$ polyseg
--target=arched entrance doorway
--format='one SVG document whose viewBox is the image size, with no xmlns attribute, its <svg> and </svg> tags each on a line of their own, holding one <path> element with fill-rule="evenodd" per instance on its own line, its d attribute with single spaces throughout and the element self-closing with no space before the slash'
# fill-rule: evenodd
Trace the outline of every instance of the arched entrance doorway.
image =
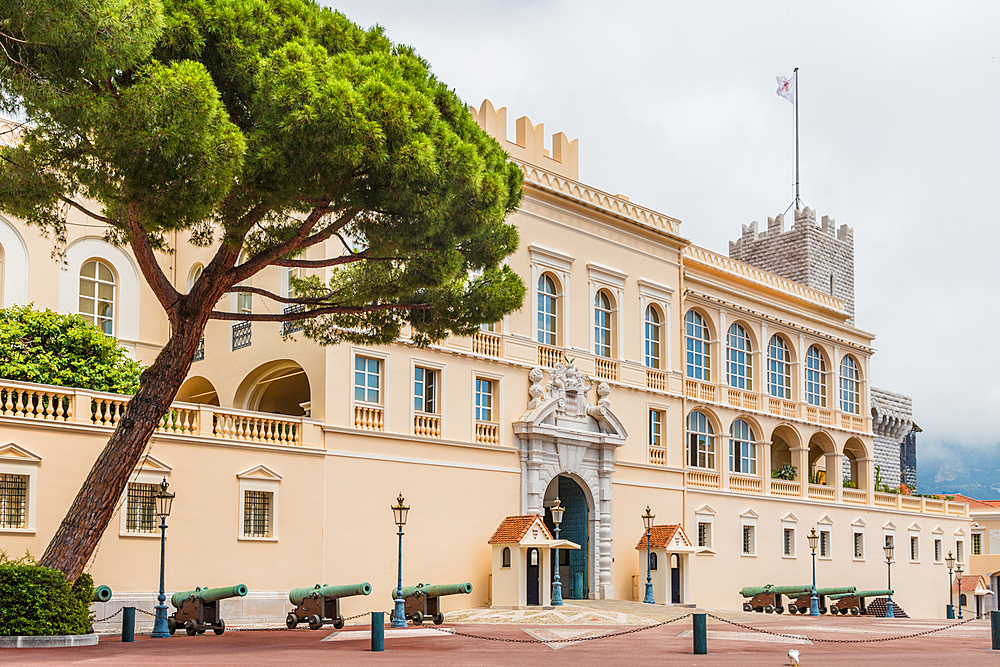
<svg viewBox="0 0 1000 667">
<path fill-rule="evenodd" d="M 544 520 L 547 527 L 555 534 L 555 529 L 550 510 L 557 497 L 565 510 L 560 528 L 560 537 L 580 545 L 580 549 L 559 549 L 559 573 L 562 586 L 562 595 L 564 599 L 588 599 L 590 594 L 589 576 L 590 568 L 590 511 L 586 495 L 582 487 L 569 475 L 558 475 L 551 481 L 545 494 L 545 511 Z M 553 575 L 557 565 L 553 562 Z"/>
</svg>

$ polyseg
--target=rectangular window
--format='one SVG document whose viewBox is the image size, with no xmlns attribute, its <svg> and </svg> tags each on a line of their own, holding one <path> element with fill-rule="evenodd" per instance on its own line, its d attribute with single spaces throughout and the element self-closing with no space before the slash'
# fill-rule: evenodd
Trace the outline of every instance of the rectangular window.
<svg viewBox="0 0 1000 667">
<path fill-rule="evenodd" d="M 6 474 L 0 474 L 0 528 L 9 529 L 22 529 L 27 527 L 27 505 L 28 475 Z"/>
<path fill-rule="evenodd" d="M 415 367 L 414 372 L 414 410 L 418 412 L 430 413 L 435 414 L 437 411 L 436 398 L 437 372 L 433 370 L 420 367 Z"/>
<path fill-rule="evenodd" d="M 130 483 L 127 490 L 126 527 L 126 532 L 133 533 L 152 533 L 156 531 L 154 494 L 157 488 L 156 484 L 136 483 Z"/>
<path fill-rule="evenodd" d="M 859 560 L 864 558 L 864 537 L 863 533 L 855 532 L 854 535 L 853 545 L 854 549 L 854 558 Z"/>
<path fill-rule="evenodd" d="M 271 515 L 272 493 L 263 491 L 245 490 L 244 495 L 244 537 L 271 537 Z"/>
<path fill-rule="evenodd" d="M 884 535 L 884 546 L 890 546 L 894 547 L 894 535 Z M 898 560 L 899 554 L 894 553 L 894 560 Z"/>
<path fill-rule="evenodd" d="M 648 443 L 650 447 L 663 447 L 662 437 L 663 419 L 663 411 L 655 409 L 649 409 L 649 418 Z"/>
<path fill-rule="evenodd" d="M 942 540 L 938 539 L 934 539 L 934 561 L 939 563 L 942 562 Z"/>
<path fill-rule="evenodd" d="M 819 556 L 822 558 L 829 558 L 831 553 L 830 544 L 830 532 L 826 530 L 820 530 Z"/>
<path fill-rule="evenodd" d="M 698 546 L 701 547 L 711 548 L 711 523 L 705 522 L 698 522 Z"/>
<path fill-rule="evenodd" d="M 381 371 L 381 360 L 356 355 L 355 360 L 354 390 L 355 400 L 376 403 L 381 403 L 380 381 Z"/>
<path fill-rule="evenodd" d="M 981 547 L 982 535 L 978 533 L 972 533 L 971 551 L 972 555 L 981 555 Z"/>
<path fill-rule="evenodd" d="M 742 530 L 743 534 L 742 547 L 742 551 L 743 555 L 754 555 L 755 551 L 755 527 L 751 525 L 743 525 Z"/>
<path fill-rule="evenodd" d="M 795 557 L 795 530 L 791 528 L 783 528 L 783 555 L 787 557 Z"/>
<path fill-rule="evenodd" d="M 958 540 L 956 543 L 956 562 L 964 564 L 964 541 Z"/>
<path fill-rule="evenodd" d="M 480 378 L 476 378 L 475 383 L 475 417 L 477 421 L 493 422 L 493 389 L 494 381 Z"/>
<path fill-rule="evenodd" d="M 919 538 L 916 536 L 910 536 L 910 560 L 916 562 L 914 561 L 919 561 Z"/>
</svg>

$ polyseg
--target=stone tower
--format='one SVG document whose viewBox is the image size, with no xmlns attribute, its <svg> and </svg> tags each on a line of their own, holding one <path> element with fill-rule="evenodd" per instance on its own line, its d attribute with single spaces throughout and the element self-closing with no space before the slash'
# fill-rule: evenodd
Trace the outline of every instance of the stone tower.
<svg viewBox="0 0 1000 667">
<path fill-rule="evenodd" d="M 838 230 L 834 219 L 824 215 L 818 225 L 813 210 L 807 207 L 795 212 L 792 230 L 784 231 L 784 215 L 768 218 L 767 230 L 758 232 L 758 225 L 756 221 L 742 227 L 741 239 L 729 243 L 729 257 L 833 296 L 844 301 L 849 324 L 854 324 L 854 257 L 853 228 L 842 224 Z"/>
</svg>

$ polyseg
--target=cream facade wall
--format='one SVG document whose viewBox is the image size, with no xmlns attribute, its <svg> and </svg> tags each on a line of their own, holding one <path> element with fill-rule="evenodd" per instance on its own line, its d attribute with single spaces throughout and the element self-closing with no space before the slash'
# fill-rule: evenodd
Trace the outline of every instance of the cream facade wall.
<svg viewBox="0 0 1000 667">
<path fill-rule="evenodd" d="M 711 523 L 711 541 L 683 560 L 683 602 L 719 609 L 739 609 L 741 586 L 807 582 L 811 568 L 804 535 L 820 524 L 831 532 L 832 554 L 817 565 L 820 584 L 882 588 L 886 571 L 880 548 L 887 524 L 894 526 L 898 554 L 904 554 L 911 529 L 921 537 L 921 559 L 892 566 L 897 600 L 910 615 L 943 617 L 948 589 L 931 590 L 922 583 L 944 573 L 929 552 L 933 530 L 949 543 L 970 530 L 966 505 L 874 493 L 870 460 L 874 440 L 867 405 L 872 335 L 850 325 L 842 301 L 693 245 L 680 234 L 680 221 L 578 182 L 577 143 L 559 134 L 547 151 L 541 126 L 519 120 L 519 138 L 512 143 L 502 135 L 506 112 L 485 104 L 476 115 L 506 145 L 525 173 L 525 202 L 512 219 L 521 231 L 521 247 L 508 261 L 528 287 L 524 306 L 490 330 L 420 350 L 405 337 L 393 345 L 320 347 L 272 323 L 252 323 L 237 347 L 233 322 L 209 322 L 202 359 L 195 362 L 174 409 L 178 417 L 154 437 L 140 476 L 166 476 L 177 495 L 167 534 L 167 587 L 173 589 L 246 583 L 253 592 L 245 601 L 227 603 L 233 619 L 283 619 L 290 587 L 370 581 L 372 598 L 344 600 L 344 614 L 387 608 L 396 573 L 396 535 L 389 507 L 401 492 L 411 508 L 404 538 L 404 584 L 473 582 L 473 594 L 444 599 L 445 611 L 488 603 L 494 554 L 487 541 L 505 516 L 547 512 L 558 493 L 576 493 L 576 519 L 567 512 L 563 538 L 574 524 L 584 542 L 571 567 L 590 597 L 632 598 L 634 578 L 646 576 L 635 550 L 647 504 L 657 515 L 656 523 L 681 523 L 697 545 L 698 523 Z M 74 406 L 71 415 L 37 414 L 32 406 L 0 406 L 0 444 L 0 471 L 31 469 L 28 529 L 0 530 L 0 549 L 40 554 L 111 431 L 91 409 L 127 398 L 0 381 L 9 396 L 44 394 L 66 398 Z M 67 269 L 50 260 L 51 242 L 14 220 L 1 227 L 5 306 L 24 292 L 37 305 L 71 312 L 79 264 L 97 256 L 113 266 L 120 285 L 114 333 L 144 363 L 150 363 L 169 333 L 165 316 L 140 278 L 132 290 L 129 255 L 102 242 L 100 229 L 71 216 Z M 156 535 L 128 536 L 115 518 L 89 571 L 121 599 L 152 607 L 158 567 Z M 725 333 L 732 322 L 743 322 L 752 339 L 755 388 L 733 393 L 725 378 Z M 708 322 L 713 374 L 702 380 L 686 377 L 685 314 L 693 308 Z M 791 348 L 791 397 L 774 402 L 764 385 L 767 340 L 777 332 Z M 271 536 L 242 539 L 242 490 L 273 490 Z M 693 410 L 708 416 L 716 436 L 713 468 L 690 466 L 686 422 Z M 181 291 L 212 253 L 176 239 L 177 253 L 159 255 L 166 273 Z M 757 473 L 730 474 L 728 428 L 739 418 L 753 427 Z M 827 407 L 811 405 L 804 397 L 803 355 L 815 343 L 828 358 Z M 839 410 L 837 363 L 852 354 L 861 368 L 860 414 Z M 540 337 L 538 311 L 540 277 L 554 283 L 555 342 Z M 415 410 L 415 369 L 436 372 L 435 408 Z M 356 398 L 355 371 L 359 359 L 370 360 L 378 397 Z M 656 312 L 660 351 L 656 363 L 646 363 L 646 308 Z M 600 293 L 607 299 L 607 353 L 601 355 L 594 307 Z M 287 272 L 273 267 L 252 278 L 254 285 L 283 292 Z M 7 279 L 18 250 L 11 233 L 22 240 L 28 280 Z M 491 383 L 489 418 L 477 418 L 477 379 Z M 798 467 L 798 480 L 773 480 L 769 474 L 784 459 Z M 755 526 L 755 555 L 742 556 L 742 525 Z M 782 528 L 795 525 L 795 556 L 782 557 Z M 865 533 L 865 557 L 852 558 L 853 530 Z M 852 488 L 843 487 L 841 460 L 852 459 Z M 274 312 L 278 306 L 252 297 L 254 312 Z M 825 483 L 810 484 L 805 472 L 828 471 Z M 307 256 L 341 252 L 331 243 Z M 219 308 L 234 309 L 237 301 L 225 298 Z M 564 598 L 576 583 L 564 577 Z"/>
</svg>

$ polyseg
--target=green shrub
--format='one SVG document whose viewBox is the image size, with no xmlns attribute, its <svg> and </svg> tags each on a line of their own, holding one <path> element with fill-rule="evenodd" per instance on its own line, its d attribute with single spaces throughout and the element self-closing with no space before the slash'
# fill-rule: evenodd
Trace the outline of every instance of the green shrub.
<svg viewBox="0 0 1000 667">
<path fill-rule="evenodd" d="M 74 584 L 70 583 L 62 572 L 36 564 L 29 554 L 19 559 L 10 559 L 4 552 L 0 552 L 0 636 L 71 635 L 85 634 L 91 631 L 92 616 L 89 609 L 93 596 L 93 582 L 89 574 L 82 574 Z"/>
</svg>

